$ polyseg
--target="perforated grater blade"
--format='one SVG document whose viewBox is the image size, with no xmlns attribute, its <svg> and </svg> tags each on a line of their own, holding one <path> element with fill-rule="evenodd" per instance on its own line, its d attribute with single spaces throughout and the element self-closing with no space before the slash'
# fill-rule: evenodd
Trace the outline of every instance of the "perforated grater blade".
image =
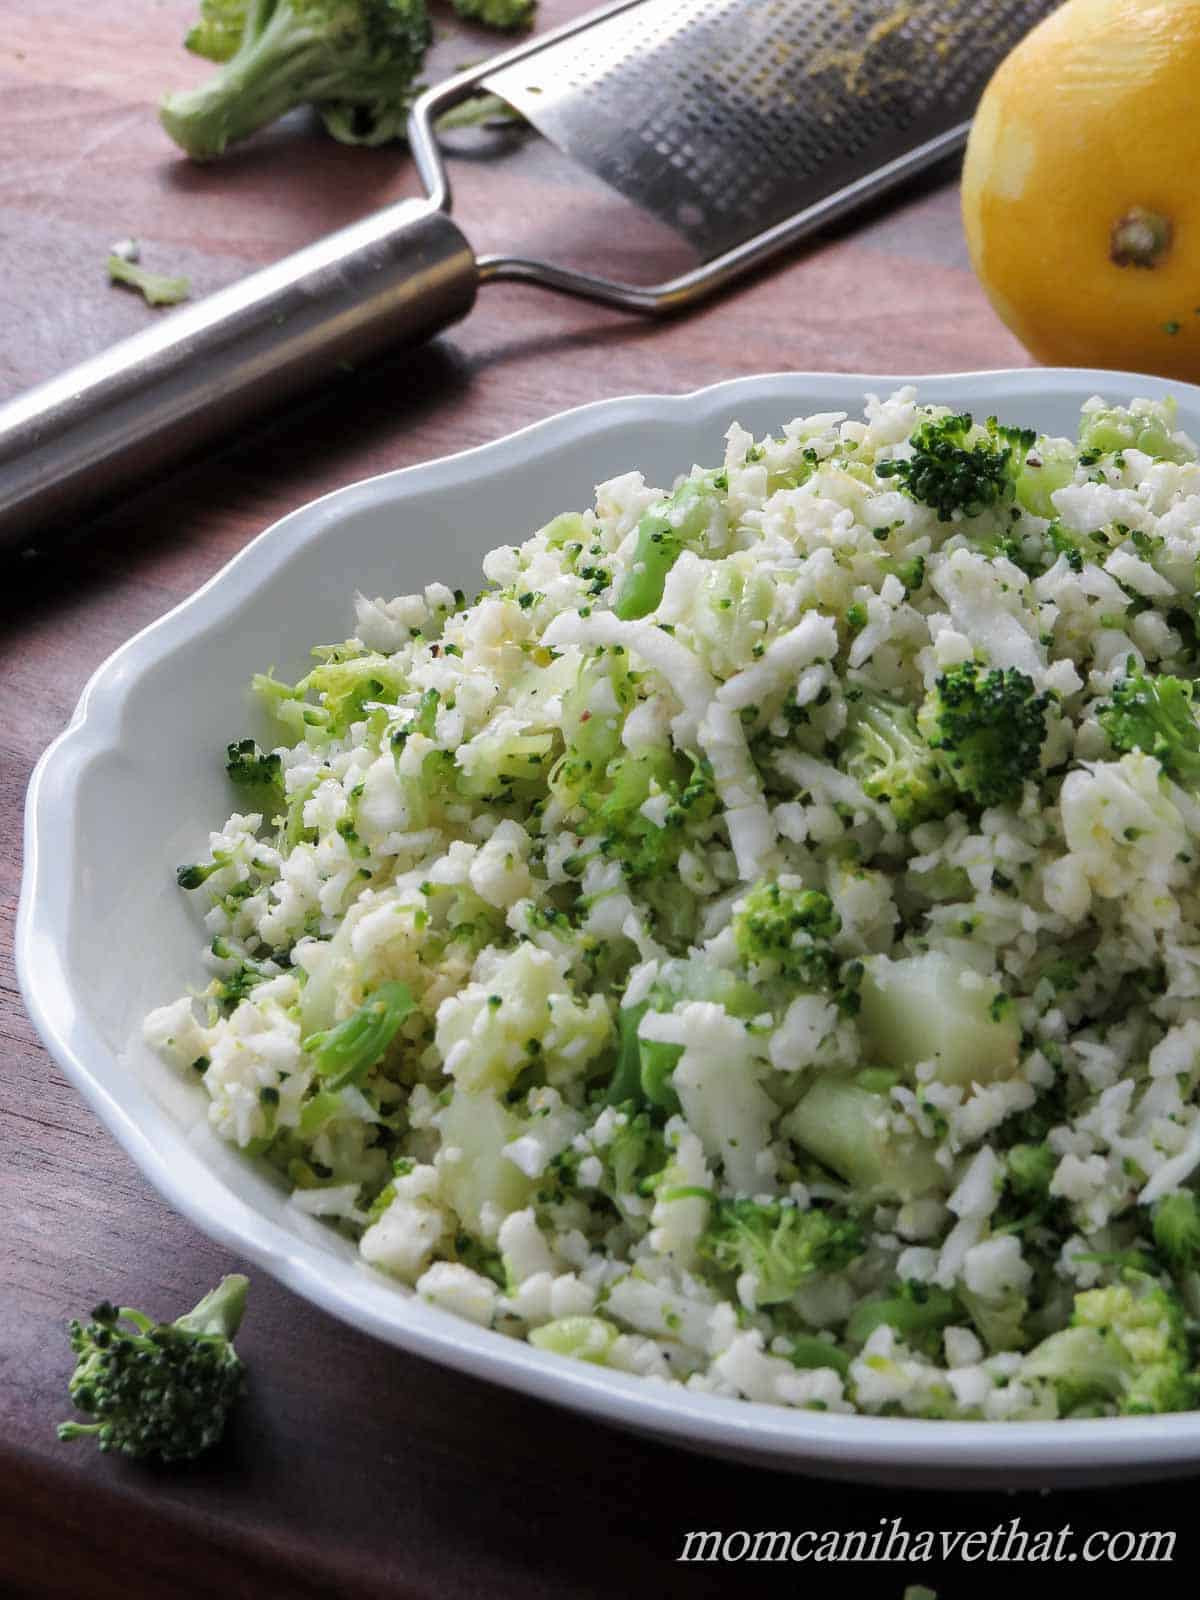
<svg viewBox="0 0 1200 1600">
<path fill-rule="evenodd" d="M 961 148 L 982 89 L 1003 57 L 1058 0 L 624 0 L 433 89 L 419 104 L 409 131 L 420 168 L 434 197 L 448 196 L 431 126 L 436 114 L 482 88 L 502 97 L 566 154 L 690 241 L 705 265 L 666 284 L 644 289 L 509 255 L 479 258 L 481 280 L 516 277 L 646 311 L 674 310 L 723 284 L 788 244 Z"/>
<path fill-rule="evenodd" d="M 687 238 L 707 261 L 968 121 L 992 70 L 1025 32 L 1053 7 L 1041 0 L 779 0 L 644 0 L 485 78 L 486 87 L 509 102 L 560 149 Z"/>
</svg>

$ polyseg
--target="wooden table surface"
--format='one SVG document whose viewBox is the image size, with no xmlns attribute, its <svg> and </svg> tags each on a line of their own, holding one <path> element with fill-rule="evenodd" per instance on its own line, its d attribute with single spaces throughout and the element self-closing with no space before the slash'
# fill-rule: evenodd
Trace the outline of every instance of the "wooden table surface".
<svg viewBox="0 0 1200 1600">
<path fill-rule="evenodd" d="M 688 1527 L 867 1528 L 898 1514 L 913 1528 L 986 1528 L 1018 1514 L 1027 1528 L 1177 1528 L 1176 1561 L 1148 1575 L 1156 1595 L 1178 1592 L 1197 1545 L 1182 1495 L 1162 1488 L 1009 1498 L 847 1488 L 714 1463 L 634 1439 L 410 1358 L 347 1330 L 260 1276 L 240 1343 L 254 1376 L 250 1396 L 221 1451 L 188 1470 L 148 1471 L 54 1440 L 70 1365 L 63 1320 L 109 1295 L 173 1316 L 236 1261 L 171 1212 L 103 1131 L 39 1046 L 16 991 L 10 937 L 19 884 L 21 804 L 28 772 L 97 664 L 128 636 L 186 596 L 276 516 L 341 483 L 495 438 L 569 405 L 633 391 L 680 391 L 739 374 L 785 368 L 917 372 L 1025 364 L 1025 355 L 994 317 L 967 268 L 952 173 L 815 245 L 689 319 L 659 326 L 515 286 L 487 288 L 469 319 L 422 353 L 396 353 L 154 487 L 0 583 L 0 1508 L 0 1595 L 238 1597 L 715 1595 L 754 1582 L 780 1593 L 834 1594 L 847 1581 L 888 1600 L 910 1581 L 932 1581 L 945 1596 L 1012 1588 L 1014 1568 L 750 1569 L 674 1565 Z M 417 190 L 403 150 L 344 150 L 299 116 L 209 169 L 178 160 L 153 116 L 159 93 L 207 70 L 180 50 L 191 0 L 14 0 L 0 30 L 0 397 L 15 393 L 144 324 L 156 313 L 105 282 L 104 257 L 114 236 L 138 235 L 148 266 L 188 273 L 202 294 L 391 198 Z M 618 274 L 657 276 L 681 261 L 671 238 L 528 140 L 471 140 L 456 168 L 456 213 L 479 250 L 521 246 Z M 487 36 L 456 34 L 441 15 L 440 70 L 488 51 Z M 1016 1581 L 1038 1594 L 1062 1583 L 1061 1568 L 1023 1566 Z M 577 0 L 542 0 L 545 25 L 581 11 Z"/>
</svg>

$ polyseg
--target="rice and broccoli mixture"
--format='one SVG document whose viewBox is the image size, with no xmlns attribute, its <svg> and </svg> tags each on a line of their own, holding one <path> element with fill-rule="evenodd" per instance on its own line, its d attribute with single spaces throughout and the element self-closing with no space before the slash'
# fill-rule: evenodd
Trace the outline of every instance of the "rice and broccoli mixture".
<svg viewBox="0 0 1200 1600">
<path fill-rule="evenodd" d="M 207 1092 L 214 1130 L 285 1177 L 295 1206 L 357 1238 L 363 1259 L 439 1306 L 557 1353 L 705 1391 L 798 1407 L 941 1418 L 1054 1418 L 1187 1409 L 1198 1402 L 1193 1333 L 1200 1306 L 1200 727 L 1196 707 L 1200 465 L 1167 404 L 1085 405 L 1077 443 L 924 405 L 906 388 L 864 412 L 800 418 L 758 442 L 735 423 L 721 468 L 695 468 L 668 493 L 631 472 L 599 486 L 593 510 L 566 514 L 485 560 L 486 587 L 473 602 L 439 585 L 393 600 L 358 598 L 354 637 L 326 648 L 299 684 L 256 680 L 280 730 L 274 750 L 241 739 L 227 753 L 240 807 L 178 881 L 196 897 L 210 941 L 208 986 L 152 1014 L 147 1039 Z"/>
</svg>

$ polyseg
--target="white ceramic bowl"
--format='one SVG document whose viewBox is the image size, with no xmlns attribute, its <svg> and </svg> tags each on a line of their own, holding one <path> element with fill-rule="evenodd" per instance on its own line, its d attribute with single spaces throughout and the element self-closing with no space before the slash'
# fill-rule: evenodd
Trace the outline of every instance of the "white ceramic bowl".
<svg viewBox="0 0 1200 1600">
<path fill-rule="evenodd" d="M 156 1187 L 202 1230 L 336 1316 L 412 1352 L 632 1429 L 701 1450 L 783 1468 L 857 1479 L 952 1486 L 1113 1480 L 1187 1471 L 1200 1461 L 1200 1413 L 1051 1424 L 942 1422 L 822 1415 L 695 1394 L 550 1355 L 432 1308 L 365 1267 L 349 1244 L 288 1206 L 281 1187 L 209 1133 L 202 1089 L 178 1084 L 140 1045 L 140 1018 L 194 981 L 201 935 L 194 911 L 173 886 L 173 869 L 230 810 L 220 752 L 255 724 L 246 689 L 252 673 L 273 664 L 285 679 L 303 672 L 312 643 L 343 638 L 352 625 L 352 593 L 408 593 L 437 578 L 470 589 L 488 548 L 521 539 L 559 510 L 588 505 L 595 482 L 635 466 L 662 485 L 697 461 L 719 459 L 724 431 L 735 417 L 758 435 L 798 414 L 835 408 L 858 413 L 865 392 L 885 393 L 908 379 L 786 374 L 735 380 L 689 395 L 620 398 L 582 407 L 466 453 L 354 484 L 296 511 L 263 533 L 197 593 L 118 650 L 93 676 L 66 731 L 47 750 L 33 775 L 27 799 L 25 875 L 17 924 L 17 970 L 30 1013 L 51 1054 Z M 1182 425 L 1200 434 L 1200 389 L 1127 374 L 1040 369 L 914 379 L 928 399 L 1057 432 L 1073 432 L 1081 401 L 1097 391 L 1115 400 L 1175 393 Z"/>
</svg>

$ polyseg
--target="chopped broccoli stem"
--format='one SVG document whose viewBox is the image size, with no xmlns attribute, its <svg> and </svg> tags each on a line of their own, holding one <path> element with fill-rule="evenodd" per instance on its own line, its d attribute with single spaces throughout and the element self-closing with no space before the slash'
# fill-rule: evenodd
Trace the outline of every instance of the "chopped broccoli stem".
<svg viewBox="0 0 1200 1600">
<path fill-rule="evenodd" d="M 888 1296 L 860 1303 L 850 1316 L 845 1329 L 846 1338 L 854 1345 L 862 1345 L 879 1326 L 891 1326 L 902 1341 L 913 1348 L 932 1355 L 936 1354 L 943 1329 L 962 1317 L 962 1309 L 952 1293 L 935 1285 L 908 1280 L 902 1283 Z"/>
<path fill-rule="evenodd" d="M 246 27 L 246 17 L 249 0 L 201 0 L 200 17 L 184 38 L 185 47 L 193 53 L 215 63 L 224 63 L 236 53 Z"/>
<path fill-rule="evenodd" d="M 155 307 L 175 305 L 188 299 L 191 291 L 190 280 L 185 276 L 169 276 L 150 271 L 123 255 L 113 252 L 107 257 L 107 269 L 110 282 L 140 292 L 148 305 Z"/>
<path fill-rule="evenodd" d="M 248 1279 L 230 1274 L 187 1314 L 170 1324 L 158 1323 L 138 1311 L 104 1302 L 96 1308 L 88 1325 L 75 1320 L 69 1326 L 70 1342 L 78 1360 L 67 1389 L 76 1407 L 96 1419 L 93 1423 L 63 1422 L 57 1436 L 65 1441 L 92 1436 L 101 1451 L 116 1451 L 135 1458 L 156 1456 L 167 1462 L 193 1458 L 219 1441 L 231 1409 L 243 1388 L 243 1365 L 231 1344 L 244 1314 Z"/>
<path fill-rule="evenodd" d="M 716 480 L 719 474 L 709 473 L 700 478 L 688 478 L 663 505 L 648 511 L 641 518 L 632 566 L 617 598 L 614 608 L 617 617 L 627 620 L 640 618 L 654 611 L 662 600 L 667 576 L 683 549 L 701 545 L 723 496 Z"/>
<path fill-rule="evenodd" d="M 382 984 L 371 993 L 357 1011 L 331 1029 L 311 1035 L 303 1041 L 303 1048 L 314 1056 L 316 1070 L 329 1090 L 335 1091 L 349 1084 L 361 1084 L 369 1072 L 382 1058 L 414 1004 L 410 991 L 400 982 L 390 981 Z"/>
</svg>

